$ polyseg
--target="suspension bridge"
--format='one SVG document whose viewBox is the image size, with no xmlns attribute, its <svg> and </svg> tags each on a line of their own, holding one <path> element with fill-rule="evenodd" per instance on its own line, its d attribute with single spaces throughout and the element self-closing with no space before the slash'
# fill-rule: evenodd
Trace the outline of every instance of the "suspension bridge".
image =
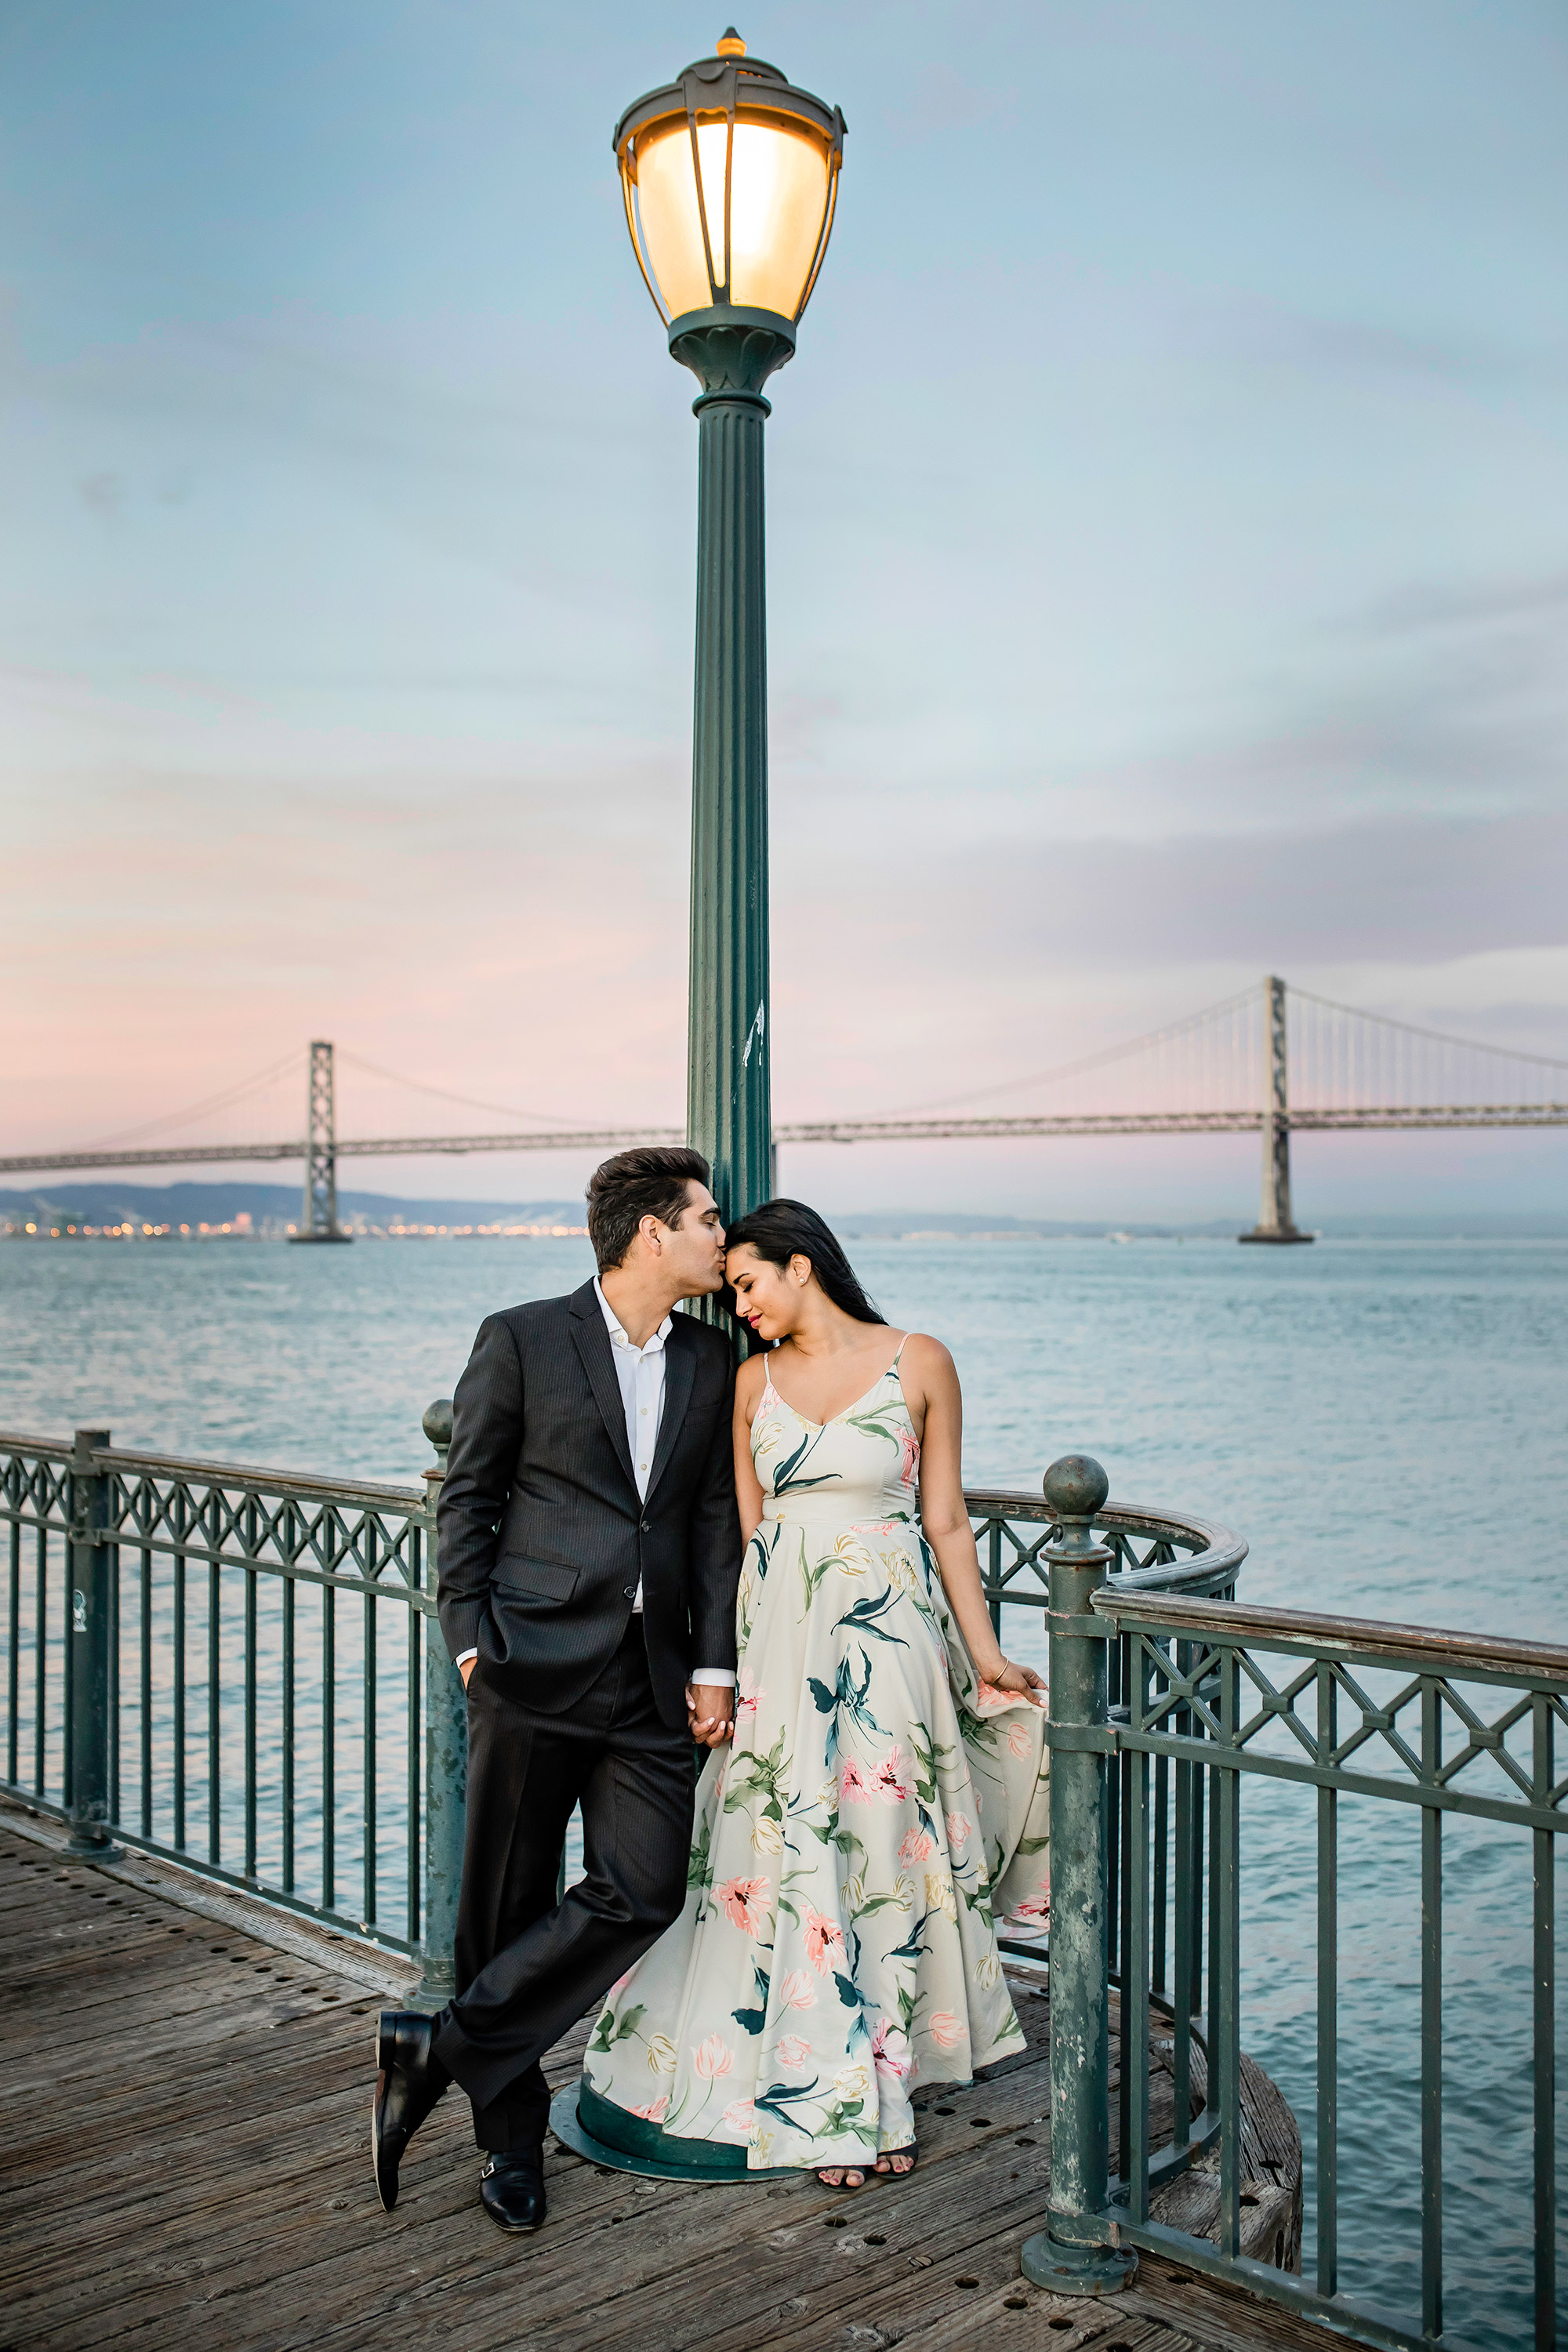
<svg viewBox="0 0 1568 2352">
<path fill-rule="evenodd" d="M 1448 1034 L 1326 1000 L 1271 976 L 1255 987 L 1161 1029 L 1057 1066 L 1019 1075 L 971 1093 L 881 1117 L 805 1120 L 776 1125 L 774 1145 L 1134 1135 L 1258 1133 L 1263 1173 L 1258 1223 L 1242 1241 L 1286 1244 L 1312 1239 L 1293 1222 L 1289 1141 L 1293 1131 L 1551 1128 L 1568 1125 L 1568 1061 Z M 335 1060 L 374 1079 L 475 1108 L 501 1109 L 384 1070 L 317 1040 L 308 1049 L 305 1132 L 280 1139 L 176 1143 L 168 1134 L 242 1105 L 299 1067 L 297 1054 L 219 1095 L 94 1147 L 0 1157 L 0 1173 L 55 1173 L 123 1168 L 303 1161 L 305 1174 L 299 1242 L 347 1241 L 336 1210 L 337 1165 L 340 1160 L 500 1152 L 615 1150 L 685 1139 L 677 1127 L 580 1127 L 513 1108 L 503 1115 L 533 1123 L 500 1131 L 351 1136 L 337 1133 Z M 1020 1107 L 1043 1094 L 1046 1107 Z"/>
</svg>

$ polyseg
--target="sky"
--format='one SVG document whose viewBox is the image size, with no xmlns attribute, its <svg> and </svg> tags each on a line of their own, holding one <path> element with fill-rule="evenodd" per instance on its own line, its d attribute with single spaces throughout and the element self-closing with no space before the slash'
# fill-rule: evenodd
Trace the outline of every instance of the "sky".
<svg viewBox="0 0 1568 2352">
<path fill-rule="evenodd" d="M 833 245 L 767 426 L 775 1115 L 889 1114 L 1054 1065 L 1228 997 L 1270 971 L 1337 1001 L 1550 1055 L 1568 1055 L 1568 26 L 1555 0 L 1040 1 L 986 11 L 769 0 L 740 20 L 751 48 L 844 110 L 849 129 Z M 686 6 L 489 0 L 0 0 L 0 1048 L 9 1150 L 90 1142 L 211 1095 L 324 1035 L 345 1055 L 340 1123 L 363 1133 L 498 1124 L 366 1077 L 364 1062 L 486 1102 L 582 1121 L 679 1123 L 683 1099 L 696 425 L 628 247 L 609 137 L 622 107 L 710 49 L 722 24 Z M 972 1206 L 1041 1215 L 1252 1214 L 1258 1145 L 1242 1138 L 788 1151 L 781 1181 L 826 1206 Z M 1568 1135 L 1296 1139 L 1298 1210 L 1563 1207 Z M 538 1156 L 367 1163 L 364 1180 L 398 1192 L 569 1196 L 589 1161 Z M 299 1129 L 270 1097 L 198 1122 L 195 1138 Z"/>
</svg>

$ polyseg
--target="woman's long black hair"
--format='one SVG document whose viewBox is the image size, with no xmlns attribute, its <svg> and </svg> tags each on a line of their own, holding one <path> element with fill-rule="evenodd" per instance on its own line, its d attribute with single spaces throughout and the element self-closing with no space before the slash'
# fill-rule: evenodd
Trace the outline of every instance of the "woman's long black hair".
<svg viewBox="0 0 1568 2352">
<path fill-rule="evenodd" d="M 805 1202 L 781 1197 L 757 1206 L 727 1230 L 726 1251 L 749 1244 L 763 1260 L 784 1268 L 797 1253 L 809 1258 L 818 1283 L 833 1303 L 856 1321 L 882 1326 L 886 1320 L 863 1289 L 837 1240 L 821 1216 Z M 737 1312 L 734 1289 L 725 1285 L 725 1303 L 732 1314 Z"/>
</svg>

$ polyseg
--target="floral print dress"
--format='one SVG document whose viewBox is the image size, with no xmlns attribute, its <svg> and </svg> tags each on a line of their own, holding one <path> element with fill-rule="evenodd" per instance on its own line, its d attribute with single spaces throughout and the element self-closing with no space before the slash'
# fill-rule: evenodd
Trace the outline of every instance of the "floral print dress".
<svg viewBox="0 0 1568 2352">
<path fill-rule="evenodd" d="M 866 2163 L 870 2154 L 913 2144 L 913 2086 L 954 2081 L 1025 2046 L 998 1961 L 993 1911 L 1040 1921 L 1047 1900 L 1047 1798 L 1041 1709 L 978 1681 L 917 1517 L 919 1451 L 896 1360 L 859 1402 L 825 1425 L 805 1420 L 767 1381 L 752 1428 L 752 1452 L 764 1496 L 763 1517 L 748 1549 L 738 1591 L 739 1691 L 734 1744 L 711 1753 L 699 1782 L 685 1912 L 612 1991 L 588 2044 L 585 2078 L 592 2091 L 658 2131 L 669 2159 L 691 2158 L 693 2140 L 745 2147 L 748 2169 Z"/>
</svg>

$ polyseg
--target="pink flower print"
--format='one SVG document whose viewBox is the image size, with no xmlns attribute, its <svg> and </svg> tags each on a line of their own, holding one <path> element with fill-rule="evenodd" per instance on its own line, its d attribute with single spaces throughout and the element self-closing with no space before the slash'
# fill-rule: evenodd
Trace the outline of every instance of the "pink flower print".
<svg viewBox="0 0 1568 2352">
<path fill-rule="evenodd" d="M 805 1969 L 797 1969 L 789 1971 L 784 1979 L 781 1990 L 784 2007 L 792 2011 L 804 2011 L 815 2007 L 817 1997 L 816 1987 L 811 1975 Z"/>
<path fill-rule="evenodd" d="M 662 2125 L 668 2108 L 669 2100 L 668 2093 L 647 2104 L 633 2106 L 627 2111 L 633 2116 L 658 2125 Z"/>
<path fill-rule="evenodd" d="M 780 2065 L 787 2071 L 801 2071 L 810 2061 L 810 2044 L 804 2037 L 796 2034 L 781 2035 L 776 2046 L 776 2057 Z"/>
<path fill-rule="evenodd" d="M 612 2003 L 618 1999 L 631 1980 L 633 1970 L 628 1970 L 613 1984 L 605 1997 L 606 2003 Z"/>
<path fill-rule="evenodd" d="M 1037 1920 L 1043 1922 L 1049 1921 L 1049 1893 L 1047 1885 L 1037 1896 L 1020 1901 L 1015 1907 L 1013 1916 L 1019 1920 Z"/>
<path fill-rule="evenodd" d="M 873 2058 L 878 2074 L 895 2083 L 903 2083 L 911 2073 L 912 2058 L 905 2032 L 885 2017 L 878 2021 L 872 2035 Z"/>
<path fill-rule="evenodd" d="M 1009 1695 L 982 1678 L 977 1685 L 975 1706 L 982 1711 L 1005 1706 L 1009 1703 Z"/>
<path fill-rule="evenodd" d="M 716 1890 L 716 1898 L 732 1925 L 755 1939 L 760 1934 L 766 1917 L 765 1900 L 769 1887 L 769 1881 L 764 1877 L 744 1878 L 736 1876 Z"/>
<path fill-rule="evenodd" d="M 843 1931 L 839 1925 L 808 1906 L 805 1920 L 805 1941 L 807 1955 L 819 1976 L 825 1976 L 833 1963 L 845 1956 L 845 1942 Z"/>
<path fill-rule="evenodd" d="M 950 2053 L 967 2039 L 966 2028 L 954 2013 L 945 2011 L 932 2012 L 928 2027 L 931 2036 L 940 2049 Z"/>
<path fill-rule="evenodd" d="M 1015 1721 L 1010 1727 L 1008 1732 L 1008 1745 L 1010 1752 L 1016 1758 L 1025 1758 L 1030 1753 L 1032 1743 L 1029 1729 L 1026 1724 L 1021 1721 Z"/>
<path fill-rule="evenodd" d="M 965 1816 L 957 1811 L 949 1811 L 945 1817 L 946 1835 L 950 1850 L 962 1849 L 970 1835 L 972 1825 Z"/>
<path fill-rule="evenodd" d="M 900 1433 L 900 1482 L 907 1486 L 912 1486 L 916 1481 L 920 1458 L 920 1446 L 911 1431 L 902 1429 Z"/>
<path fill-rule="evenodd" d="M 710 2034 L 701 2044 L 694 2048 L 691 2054 L 694 2071 L 701 2079 L 710 2080 L 724 2076 L 731 2073 L 735 2054 L 716 2031 Z"/>
<path fill-rule="evenodd" d="M 934 1841 L 928 1832 L 917 1827 L 907 1833 L 898 1851 L 898 1860 L 908 1866 L 930 1861 L 935 1852 Z"/>
<path fill-rule="evenodd" d="M 871 1803 L 878 1792 L 874 1782 L 854 1759 L 846 1759 L 840 1777 L 840 1792 L 842 1801 L 849 1803 Z"/>
<path fill-rule="evenodd" d="M 912 1791 L 912 1781 L 904 1777 L 909 1767 L 896 1740 L 875 1769 L 871 1783 L 876 1792 L 887 1804 L 900 1804 L 905 1801 Z"/>
<path fill-rule="evenodd" d="M 743 1664 L 741 1669 L 736 1708 L 737 1716 L 755 1714 L 759 1702 L 767 1695 L 757 1684 L 749 1665 Z"/>
<path fill-rule="evenodd" d="M 723 2111 L 721 2121 L 729 2128 L 748 2132 L 752 2130 L 754 2122 L 753 2101 L 748 2097 L 732 2101 Z"/>
</svg>

